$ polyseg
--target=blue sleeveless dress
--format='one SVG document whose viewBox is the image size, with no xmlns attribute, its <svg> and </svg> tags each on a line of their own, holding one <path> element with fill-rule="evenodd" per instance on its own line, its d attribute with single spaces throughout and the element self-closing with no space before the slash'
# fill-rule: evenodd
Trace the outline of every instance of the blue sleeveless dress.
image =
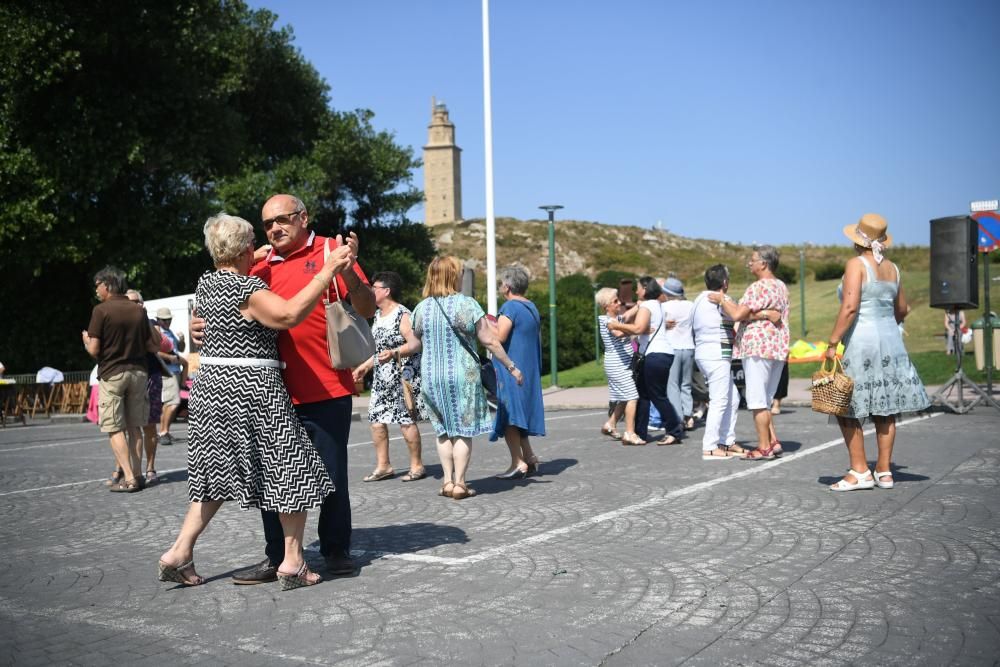
<svg viewBox="0 0 1000 667">
<path fill-rule="evenodd" d="M 844 416 L 861 420 L 871 416 L 890 416 L 927 409 L 930 403 L 923 384 L 909 359 L 894 313 L 894 305 L 899 288 L 899 270 L 896 266 L 896 281 L 879 281 L 866 257 L 860 257 L 866 268 L 867 279 L 862 288 L 859 309 L 854 322 L 844 337 L 845 352 L 842 361 L 844 371 L 855 383 L 850 412 Z M 837 293 L 842 301 L 842 284 Z"/>
</svg>

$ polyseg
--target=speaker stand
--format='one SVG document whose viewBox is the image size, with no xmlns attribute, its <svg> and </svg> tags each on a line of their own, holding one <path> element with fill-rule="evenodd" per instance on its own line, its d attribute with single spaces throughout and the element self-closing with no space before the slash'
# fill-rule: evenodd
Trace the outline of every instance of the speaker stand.
<svg viewBox="0 0 1000 667">
<path fill-rule="evenodd" d="M 962 365 L 964 351 L 961 337 L 962 333 L 959 323 L 958 308 L 952 312 L 953 322 L 953 348 L 957 358 L 955 374 L 934 394 L 930 397 L 932 402 L 948 409 L 957 414 L 965 414 L 981 403 L 1000 410 L 1000 405 L 985 391 L 965 374 Z M 965 398 L 965 391 L 967 387 L 975 395 L 968 403 Z M 956 389 L 956 396 L 952 398 L 951 393 Z"/>
</svg>

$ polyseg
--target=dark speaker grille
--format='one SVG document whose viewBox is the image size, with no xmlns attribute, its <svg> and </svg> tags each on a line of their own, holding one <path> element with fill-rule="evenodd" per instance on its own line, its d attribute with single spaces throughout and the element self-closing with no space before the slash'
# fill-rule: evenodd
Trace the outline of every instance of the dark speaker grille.
<svg viewBox="0 0 1000 667">
<path fill-rule="evenodd" d="M 931 258 L 930 307 L 947 309 L 978 307 L 978 280 L 977 223 L 970 216 L 955 216 L 931 220 Z"/>
</svg>

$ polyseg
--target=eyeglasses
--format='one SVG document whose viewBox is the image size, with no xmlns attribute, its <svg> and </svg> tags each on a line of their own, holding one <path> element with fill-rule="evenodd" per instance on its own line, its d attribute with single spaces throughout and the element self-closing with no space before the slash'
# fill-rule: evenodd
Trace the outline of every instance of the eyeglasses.
<svg viewBox="0 0 1000 667">
<path fill-rule="evenodd" d="M 386 286 L 384 285 L 373 284 L 372 287 L 374 289 L 390 289 Z"/>
<path fill-rule="evenodd" d="M 746 264 L 747 266 L 751 266 L 756 263 L 760 262 L 764 261 L 763 260 L 759 258 L 754 258 L 752 257 L 747 260 Z"/>
<path fill-rule="evenodd" d="M 269 231 L 275 222 L 283 227 L 286 227 L 292 224 L 293 218 L 304 212 L 304 209 L 298 209 L 287 214 L 282 214 L 262 221 L 262 225 L 265 231 Z"/>
</svg>

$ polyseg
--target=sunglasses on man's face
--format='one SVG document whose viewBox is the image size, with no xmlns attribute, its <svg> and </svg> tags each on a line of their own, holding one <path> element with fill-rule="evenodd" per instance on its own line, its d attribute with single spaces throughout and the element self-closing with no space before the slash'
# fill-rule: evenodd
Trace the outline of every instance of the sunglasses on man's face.
<svg viewBox="0 0 1000 667">
<path fill-rule="evenodd" d="M 282 214 L 262 221 L 262 226 L 265 231 L 269 231 L 274 224 L 278 224 L 283 227 L 288 227 L 293 223 L 293 219 L 305 211 L 302 209 L 298 209 L 287 214 Z"/>
</svg>

